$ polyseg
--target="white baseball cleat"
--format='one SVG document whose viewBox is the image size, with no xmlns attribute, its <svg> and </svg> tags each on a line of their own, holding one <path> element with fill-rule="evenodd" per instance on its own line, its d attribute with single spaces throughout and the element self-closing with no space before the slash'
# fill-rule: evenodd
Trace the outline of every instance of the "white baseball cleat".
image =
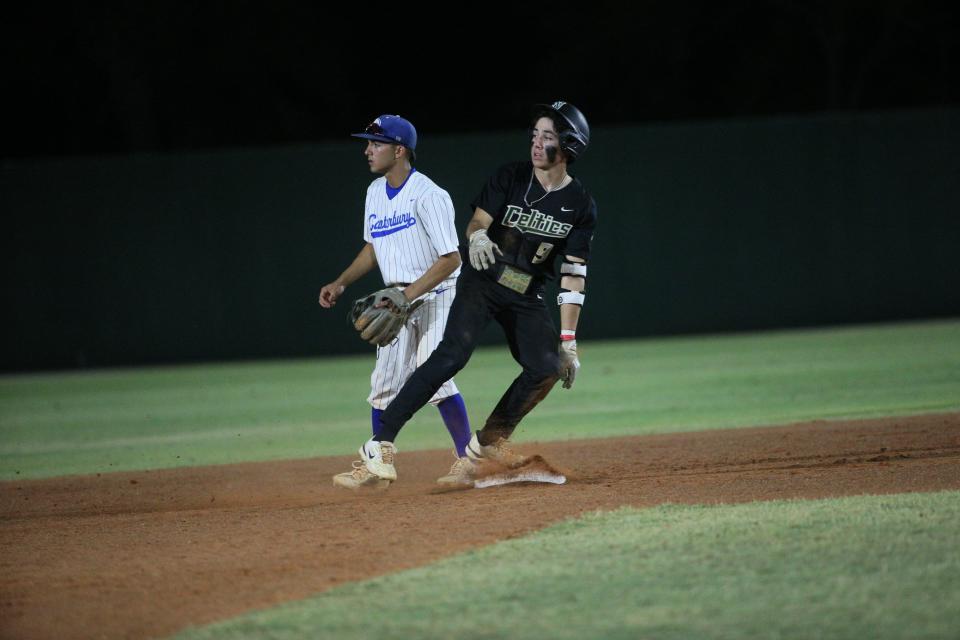
<svg viewBox="0 0 960 640">
<path fill-rule="evenodd" d="M 353 490 L 363 488 L 386 489 L 391 484 L 390 480 L 384 479 L 372 474 L 361 460 L 352 461 L 353 471 L 338 474 L 333 477 L 333 484 L 337 486 Z"/>
<path fill-rule="evenodd" d="M 472 461 L 476 463 L 480 463 L 484 460 L 492 460 L 508 467 L 515 467 L 523 464 L 527 458 L 512 451 L 509 447 L 506 439 L 500 438 L 490 445 L 481 445 L 479 442 L 477 432 L 474 432 L 470 441 L 466 449 L 467 457 Z"/>
<path fill-rule="evenodd" d="M 379 442 L 370 438 L 359 450 L 360 456 L 367 470 L 372 474 L 384 480 L 393 481 L 397 480 L 397 474 L 394 465 L 394 458 L 397 450 L 394 444 L 390 442 Z"/>
<path fill-rule="evenodd" d="M 474 473 L 475 467 L 473 462 L 467 457 L 460 457 L 456 456 L 456 452 L 454 452 L 456 459 L 447 474 L 437 479 L 437 483 L 444 484 L 461 485 L 472 486 L 474 482 Z"/>
</svg>

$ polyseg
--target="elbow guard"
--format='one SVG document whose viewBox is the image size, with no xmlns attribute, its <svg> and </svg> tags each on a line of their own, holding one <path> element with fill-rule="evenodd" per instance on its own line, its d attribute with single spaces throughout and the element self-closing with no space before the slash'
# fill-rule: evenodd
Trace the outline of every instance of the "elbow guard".
<svg viewBox="0 0 960 640">
<path fill-rule="evenodd" d="M 564 260 L 561 265 L 561 269 L 560 270 L 561 276 L 566 275 L 577 277 L 581 277 L 585 279 L 587 274 L 587 266 L 583 263 L 577 263 L 566 260 Z"/>
<path fill-rule="evenodd" d="M 561 277 L 565 275 L 582 278 L 584 282 L 584 289 L 581 291 L 573 291 L 561 288 L 557 299 L 558 305 L 569 304 L 575 304 L 582 307 L 585 299 L 585 283 L 587 272 L 587 266 L 582 263 L 577 263 L 566 260 L 561 263 Z"/>
</svg>

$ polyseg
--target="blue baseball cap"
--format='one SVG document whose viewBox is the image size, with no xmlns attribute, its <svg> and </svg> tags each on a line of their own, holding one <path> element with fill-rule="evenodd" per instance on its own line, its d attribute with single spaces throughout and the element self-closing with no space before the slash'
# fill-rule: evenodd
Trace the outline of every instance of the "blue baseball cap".
<svg viewBox="0 0 960 640">
<path fill-rule="evenodd" d="M 352 134 L 350 136 L 394 144 L 400 144 L 408 148 L 412 151 L 416 149 L 417 137 L 416 129 L 409 121 L 397 115 L 390 115 L 386 114 L 378 117 L 361 133 Z"/>
</svg>

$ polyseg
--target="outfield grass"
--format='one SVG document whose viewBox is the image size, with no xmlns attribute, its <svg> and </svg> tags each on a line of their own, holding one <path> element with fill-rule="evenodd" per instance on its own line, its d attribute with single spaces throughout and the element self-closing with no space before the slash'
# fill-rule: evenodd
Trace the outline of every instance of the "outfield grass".
<svg viewBox="0 0 960 640">
<path fill-rule="evenodd" d="M 515 437 L 519 441 L 626 435 L 780 423 L 817 418 L 845 418 L 960 410 L 960 320 L 734 335 L 580 343 L 582 369 L 572 392 L 558 388 L 523 422 Z M 101 371 L 0 377 L 0 479 L 33 478 L 77 473 L 172 467 L 353 453 L 370 431 L 369 409 L 365 402 L 373 355 L 342 358 Z M 481 348 L 457 379 L 475 425 L 480 425 L 518 369 L 505 348 Z M 397 440 L 400 450 L 448 447 L 450 441 L 435 409 L 424 408 Z"/>
<path fill-rule="evenodd" d="M 960 491 L 811 501 L 779 501 L 727 506 L 663 506 L 645 510 L 625 509 L 571 520 L 529 536 L 459 555 L 429 566 L 337 588 L 314 598 L 180 634 L 180 640 L 227 638 L 367 638 L 379 640 L 417 638 L 605 639 L 774 638 L 956 638 L 960 623 Z"/>
</svg>

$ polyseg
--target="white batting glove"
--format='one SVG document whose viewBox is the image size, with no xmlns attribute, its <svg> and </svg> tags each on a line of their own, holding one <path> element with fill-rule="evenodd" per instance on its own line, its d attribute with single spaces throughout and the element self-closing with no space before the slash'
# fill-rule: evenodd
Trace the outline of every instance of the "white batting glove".
<svg viewBox="0 0 960 640">
<path fill-rule="evenodd" d="M 560 359 L 560 377 L 563 382 L 563 388 L 568 389 L 572 388 L 577 372 L 580 367 L 576 349 L 577 345 L 576 340 L 561 340 L 559 344 L 558 351 Z"/>
<path fill-rule="evenodd" d="M 503 255 L 497 244 L 490 240 L 485 229 L 479 229 L 470 235 L 469 244 L 469 256 L 471 265 L 478 271 L 484 270 L 495 263 L 495 254 Z"/>
</svg>

